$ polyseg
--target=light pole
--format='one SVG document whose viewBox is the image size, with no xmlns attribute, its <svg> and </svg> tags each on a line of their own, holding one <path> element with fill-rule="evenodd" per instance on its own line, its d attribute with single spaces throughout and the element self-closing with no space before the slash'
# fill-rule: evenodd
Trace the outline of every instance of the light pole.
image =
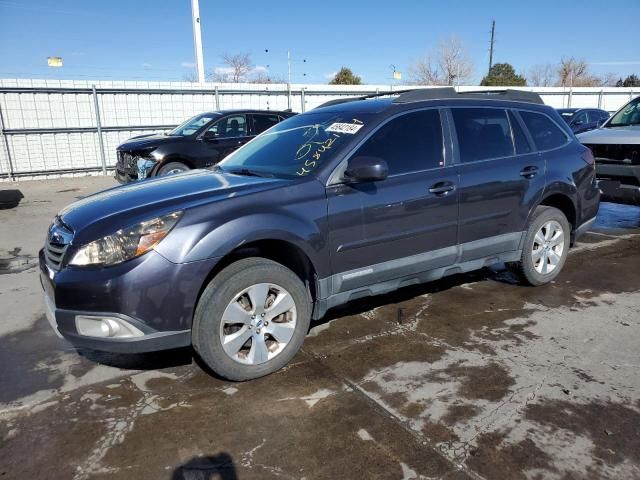
<svg viewBox="0 0 640 480">
<path fill-rule="evenodd" d="M 287 84 L 291 86 L 292 74 L 292 62 L 290 50 L 287 50 Z M 264 52 L 268 54 L 271 51 L 268 49 L 264 49 Z M 303 63 L 307 63 L 306 59 L 302 59 L 301 62 Z M 306 73 L 303 72 L 303 76 L 306 76 Z"/>
<path fill-rule="evenodd" d="M 201 32 L 201 26 L 199 8 L 199 0 L 191 0 L 193 29 L 195 53 L 196 68 L 198 83 L 204 83 L 205 77 L 202 43 Z"/>
</svg>

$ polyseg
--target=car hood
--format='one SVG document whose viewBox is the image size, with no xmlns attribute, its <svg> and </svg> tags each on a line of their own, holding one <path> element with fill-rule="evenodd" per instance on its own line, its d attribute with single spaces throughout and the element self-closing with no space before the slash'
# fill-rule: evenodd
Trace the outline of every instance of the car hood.
<svg viewBox="0 0 640 480">
<path fill-rule="evenodd" d="M 61 211 L 58 216 L 63 223 L 74 232 L 73 244 L 78 245 L 84 244 L 145 220 L 180 210 L 184 210 L 273 188 L 286 184 L 289 180 L 254 177 L 218 173 L 207 170 L 192 170 L 181 174 L 160 177 L 115 187 L 89 196 L 70 205 Z"/>
<path fill-rule="evenodd" d="M 175 136 L 171 136 L 160 134 L 151 134 L 147 135 L 143 135 L 131 138 L 117 147 L 118 150 L 133 151 L 152 147 L 156 147 L 165 144 L 179 141 L 186 137 Z"/>
<path fill-rule="evenodd" d="M 586 144 L 640 144 L 640 125 L 632 125 L 632 126 L 601 128 L 578 134 L 577 137 L 581 143 Z"/>
</svg>

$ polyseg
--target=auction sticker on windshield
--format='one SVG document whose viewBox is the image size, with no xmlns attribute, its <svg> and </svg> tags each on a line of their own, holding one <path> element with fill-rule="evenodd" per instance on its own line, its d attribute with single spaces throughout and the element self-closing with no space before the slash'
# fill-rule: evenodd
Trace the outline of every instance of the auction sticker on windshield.
<svg viewBox="0 0 640 480">
<path fill-rule="evenodd" d="M 326 132 L 331 132 L 349 134 L 356 134 L 359 130 L 359 129 L 363 127 L 363 124 L 349 123 L 334 123 L 325 129 Z"/>
</svg>

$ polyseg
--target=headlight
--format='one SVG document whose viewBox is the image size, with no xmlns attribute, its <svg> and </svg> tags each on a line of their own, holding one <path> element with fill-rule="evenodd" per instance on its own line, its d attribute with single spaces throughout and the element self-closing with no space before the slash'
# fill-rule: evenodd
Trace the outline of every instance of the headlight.
<svg viewBox="0 0 640 480">
<path fill-rule="evenodd" d="M 163 239 L 170 232 L 182 215 L 181 210 L 164 216 L 141 222 L 131 227 L 117 231 L 113 234 L 94 241 L 79 248 L 68 264 L 77 266 L 98 265 L 114 265 L 139 256 L 149 251 Z"/>
</svg>

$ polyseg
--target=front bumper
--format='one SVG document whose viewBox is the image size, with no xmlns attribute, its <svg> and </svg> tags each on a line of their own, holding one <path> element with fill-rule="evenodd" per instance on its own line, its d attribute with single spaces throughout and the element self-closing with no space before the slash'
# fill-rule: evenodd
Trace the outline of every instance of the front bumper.
<svg viewBox="0 0 640 480">
<path fill-rule="evenodd" d="M 600 163 L 596 162 L 596 172 L 598 180 L 598 185 L 602 193 L 602 200 L 627 204 L 640 205 L 640 165 L 617 163 Z"/>
<path fill-rule="evenodd" d="M 56 272 L 47 267 L 42 250 L 40 256 L 40 279 L 45 295 L 49 321 L 56 332 L 78 347 L 118 353 L 130 353 L 147 352 L 188 346 L 191 342 L 191 324 L 199 293 L 210 271 L 217 262 L 217 258 L 184 264 L 173 264 L 154 251 L 122 264 L 105 268 L 65 268 Z M 78 331 L 78 316 L 112 318 L 135 327 L 142 335 L 122 338 L 83 335 Z"/>
</svg>

